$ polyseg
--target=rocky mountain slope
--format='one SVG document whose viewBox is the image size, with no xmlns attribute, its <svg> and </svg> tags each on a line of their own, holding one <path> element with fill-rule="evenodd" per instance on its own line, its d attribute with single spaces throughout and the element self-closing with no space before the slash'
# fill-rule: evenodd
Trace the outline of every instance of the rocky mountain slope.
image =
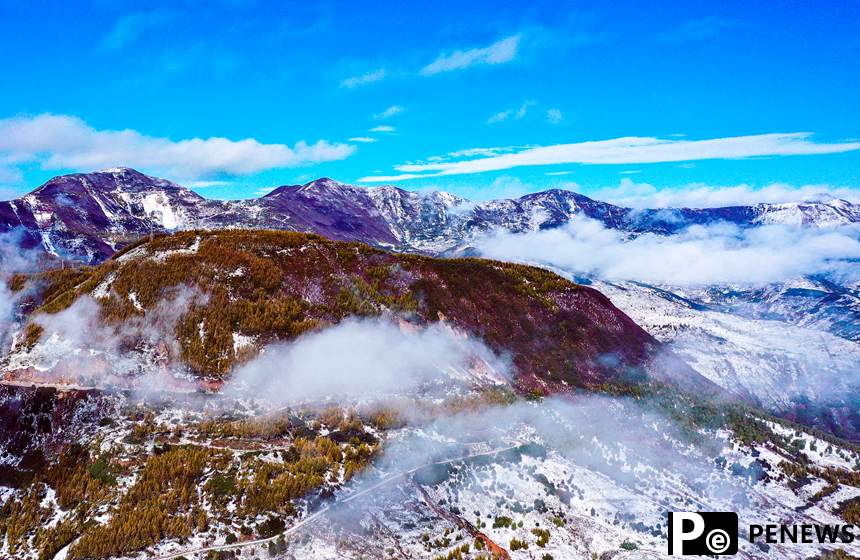
<svg viewBox="0 0 860 560">
<path fill-rule="evenodd" d="M 725 221 L 747 227 L 773 223 L 823 227 L 860 221 L 860 208 L 843 200 L 823 198 L 807 202 L 701 209 L 667 209 L 636 211 L 592 199 L 573 192 L 556 189 L 512 199 L 473 202 L 441 192 L 418 194 L 391 186 L 357 187 L 322 178 L 303 185 L 281 186 L 262 198 L 231 201 L 209 200 L 172 182 L 150 177 L 129 168 L 116 168 L 87 174 L 75 174 L 56 177 L 22 198 L 0 203 L 0 233 L 17 229 L 22 232 L 24 244 L 70 259 L 97 264 L 128 243 L 153 232 L 181 230 L 234 228 L 288 230 L 316 233 L 332 239 L 358 241 L 382 248 L 431 254 L 465 250 L 476 239 L 497 227 L 515 233 L 558 227 L 575 215 L 596 219 L 608 227 L 634 235 L 645 233 L 671 234 L 691 225 Z"/>
<path fill-rule="evenodd" d="M 207 200 L 181 186 L 122 167 L 101 172 L 57 177 L 21 199 L 0 204 L 0 230 L 14 229 L 26 245 L 87 262 L 100 263 L 117 249 L 148 233 L 196 228 L 266 228 L 317 232 L 334 239 L 361 241 L 380 248 L 432 254 L 474 254 L 481 237 L 496 229 L 519 233 L 562 226 L 573 216 L 586 216 L 633 237 L 645 233 L 669 235 L 691 225 L 725 221 L 745 227 L 776 223 L 805 227 L 834 227 L 858 222 L 858 208 L 850 203 L 824 196 L 799 203 L 704 209 L 669 209 L 634 211 L 593 200 L 572 192 L 554 190 L 513 199 L 475 203 L 444 193 L 417 194 L 388 186 L 362 188 L 322 179 L 301 185 L 279 187 L 265 197 L 241 201 Z M 597 286 L 656 338 L 675 344 L 679 353 L 702 369 L 706 376 L 729 390 L 743 392 L 775 412 L 854 438 L 849 404 L 842 397 L 820 409 L 823 383 L 835 382 L 847 397 L 855 393 L 844 384 L 853 378 L 855 347 L 831 338 L 835 336 L 856 342 L 860 336 L 860 288 L 825 277 L 804 277 L 765 285 L 651 286 L 615 282 Z M 840 433 L 839 424 L 851 429 Z M 667 325 L 687 325 L 681 330 Z M 698 332 L 690 323 L 703 326 Z M 658 309 L 659 320 L 650 310 Z"/>
<path fill-rule="evenodd" d="M 98 267 L 19 278 L 13 284 L 23 294 L 29 289 L 49 295 L 31 301 L 40 306 L 20 328 L 11 352 L 3 360 L 2 369 L 9 372 L 7 379 L 38 381 L 62 380 L 85 385 L 92 377 L 102 383 L 121 384 L 121 379 L 161 371 L 213 380 L 222 378 L 271 343 L 339 323 L 349 317 L 387 317 L 420 330 L 439 322 L 477 340 L 512 365 L 515 385 L 523 391 L 560 392 L 606 386 L 625 387 L 655 380 L 710 393 L 717 388 L 669 352 L 595 290 L 572 283 L 544 269 L 476 259 L 442 259 L 386 252 L 353 242 L 336 242 L 311 234 L 249 230 L 216 232 L 195 231 L 155 236 L 133 244 Z"/>
<path fill-rule="evenodd" d="M 666 548 L 668 510 L 738 511 L 743 532 L 749 523 L 832 524 L 860 522 L 859 449 L 824 433 L 776 420 L 717 389 L 719 385 L 810 426 L 845 435 L 859 427 L 850 391 L 856 290 L 821 279 L 767 286 L 707 286 L 695 289 L 590 279 L 592 288 L 566 280 L 547 269 L 480 259 L 443 259 L 385 252 L 354 241 L 415 252 L 456 251 L 495 226 L 519 233 L 562 224 L 579 212 L 634 236 L 648 230 L 670 234 L 678 221 L 662 212 L 649 217 L 559 190 L 479 205 L 440 193 L 423 196 L 388 187 L 360 189 L 325 180 L 278 190 L 255 201 L 207 201 L 175 185 L 121 169 L 57 179 L 28 196 L 0 206 L 5 228 L 18 227 L 25 244 L 97 264 L 4 279 L 21 312 L 11 352 L 2 357 L 0 472 L 0 554 L 16 558 L 346 558 L 488 560 L 491 552 L 510 559 L 663 558 Z M 826 202 L 690 212 L 686 220 L 728 220 L 749 227 L 772 220 L 809 225 L 856 221 L 852 207 Z M 740 535 L 744 558 L 843 558 L 860 553 L 857 543 L 765 544 Z M 331 377 L 314 399 L 282 371 L 309 361 L 316 377 Z M 386 366 L 395 374 L 373 398 L 343 396 L 352 385 L 371 384 Z M 429 345 L 417 360 L 441 375 L 411 379 L 412 344 Z M 340 242 L 311 234 L 256 229 L 270 222 L 277 229 L 325 230 Z M 371 330 L 378 338 L 331 338 Z M 255 386 L 255 371 L 275 382 Z M 385 361 L 388 355 L 407 352 L 409 360 Z M 841 394 L 842 401 L 827 400 L 826 388 Z M 231 231 L 195 230 L 201 224 Z M 375 367 L 361 369 L 364 354 Z M 31 384 L 64 385 L 62 391 Z"/>
<path fill-rule="evenodd" d="M 822 275 L 811 275 L 760 286 L 715 286 L 684 290 L 690 298 L 703 303 L 717 310 L 751 319 L 775 320 L 814 330 L 827 332 L 854 342 L 860 342 L 860 282 L 850 280 L 837 282 Z"/>
<path fill-rule="evenodd" d="M 860 441 L 860 417 L 857 412 L 860 401 L 860 379 L 856 376 L 860 366 L 860 352 L 856 340 L 849 340 L 803 321 L 794 321 L 775 315 L 751 316 L 723 308 L 720 301 L 706 297 L 713 290 L 655 286 L 631 282 L 610 282 L 597 280 L 591 285 L 606 295 L 648 332 L 663 342 L 699 372 L 722 387 L 748 397 L 772 413 L 853 441 Z"/>
</svg>

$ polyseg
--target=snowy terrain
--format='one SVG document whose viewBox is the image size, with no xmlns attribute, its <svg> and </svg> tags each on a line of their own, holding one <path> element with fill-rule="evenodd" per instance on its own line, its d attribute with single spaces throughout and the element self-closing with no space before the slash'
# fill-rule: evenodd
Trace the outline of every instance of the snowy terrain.
<svg viewBox="0 0 860 560">
<path fill-rule="evenodd" d="M 150 177 L 129 168 L 115 168 L 88 174 L 59 176 L 19 199 L 0 203 L 0 233 L 22 228 L 28 245 L 41 247 L 47 253 L 93 264 L 104 260 L 120 247 L 153 232 L 193 229 L 258 228 L 312 232 L 334 239 L 353 240 L 388 249 L 433 254 L 468 252 L 472 245 L 495 230 L 523 233 L 561 227 L 573 217 L 587 218 L 630 236 L 652 233 L 662 235 L 675 234 L 690 225 L 705 225 L 726 222 L 746 229 L 767 225 L 829 229 L 860 222 L 860 208 L 848 202 L 823 195 L 802 202 L 702 209 L 680 208 L 634 210 L 591 199 L 575 192 L 554 189 L 517 198 L 474 202 L 443 192 L 415 193 L 392 186 L 358 187 L 323 177 L 303 185 L 280 186 L 261 198 L 227 201 L 206 199 L 192 191 L 167 180 Z"/>
<path fill-rule="evenodd" d="M 237 531 L 240 525 L 210 504 L 205 507 L 212 515 L 211 529 L 185 540 L 168 539 L 131 558 L 204 558 L 210 550 L 234 550 L 244 557 L 267 557 L 271 546 L 280 540 L 283 549 L 278 558 L 442 558 L 459 549 L 461 559 L 477 559 L 476 536 L 496 544 L 515 560 L 550 556 L 555 560 L 590 558 L 666 558 L 667 511 L 738 511 L 740 519 L 740 558 L 807 559 L 827 548 L 840 548 L 853 555 L 860 553 L 860 544 L 749 544 L 748 524 L 843 524 L 834 512 L 841 502 L 860 496 L 860 489 L 845 485 L 824 493 L 828 482 L 813 475 L 800 480 L 787 476 L 779 464 L 792 461 L 785 450 L 770 443 L 744 445 L 727 430 L 701 430 L 695 443 L 667 418 L 629 400 L 588 397 L 572 400 L 523 403 L 440 416 L 430 422 L 388 431 L 383 450 L 371 469 L 344 485 L 334 484 L 332 498 L 321 501 L 312 496 L 297 503 L 298 516 L 287 516 L 283 539 L 247 537 L 232 545 L 223 536 Z M 855 452 L 771 422 L 772 431 L 794 440 L 811 467 L 849 470 L 860 458 Z M 122 424 L 98 429 L 101 449 L 116 456 L 140 456 L 141 447 L 127 443 L 131 428 Z M 183 426 L 201 416 L 201 411 L 178 406 L 160 411 L 151 422 L 156 426 Z M 289 440 L 252 446 L 262 460 L 281 463 L 278 451 L 289 447 Z M 70 514 L 55 503 L 49 490 L 42 503 L 53 510 L 46 524 L 52 527 Z M 230 450 L 226 443 L 185 437 L 177 443 Z M 241 471 L 248 446 L 234 448 L 229 472 Z M 234 409 L 238 413 L 265 413 L 265 403 L 248 401 Z M 133 471 L 117 480 L 120 489 L 133 487 L 138 475 Z M 112 511 L 106 506 L 97 522 L 107 523 Z M 527 544 L 527 548 L 514 550 L 513 539 Z M 206 470 L 206 481 L 218 474 L 218 470 Z"/>
</svg>

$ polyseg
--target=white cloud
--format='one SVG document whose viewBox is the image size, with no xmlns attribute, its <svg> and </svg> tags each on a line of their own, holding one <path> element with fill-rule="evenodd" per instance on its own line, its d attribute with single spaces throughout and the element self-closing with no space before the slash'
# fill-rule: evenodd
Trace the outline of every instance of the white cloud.
<svg viewBox="0 0 860 560">
<path fill-rule="evenodd" d="M 856 269 L 856 262 L 860 257 L 860 228 L 856 224 L 829 230 L 771 225 L 748 229 L 725 223 L 691 227 L 681 233 L 669 237 L 647 234 L 627 241 L 623 232 L 607 229 L 599 222 L 576 216 L 563 228 L 520 234 L 501 233 L 478 244 L 483 256 L 495 259 L 546 264 L 572 271 L 597 274 L 604 278 L 679 285 L 762 284 L 809 274 L 845 273 Z"/>
<path fill-rule="evenodd" d="M 191 189 L 206 188 L 216 186 L 222 186 L 232 184 L 228 181 L 211 181 L 193 180 L 191 181 L 185 181 L 183 185 L 184 186 Z"/>
<path fill-rule="evenodd" d="M 578 163 L 587 164 L 636 164 L 710 159 L 735 159 L 762 156 L 821 154 L 851 151 L 860 149 L 860 142 L 832 143 L 818 143 L 811 140 L 812 133 L 773 134 L 695 141 L 632 137 L 610 140 L 530 148 L 516 152 L 491 157 L 455 162 L 403 165 L 394 167 L 405 174 L 386 177 L 363 178 L 359 181 L 397 181 L 418 176 L 429 177 L 494 171 L 523 166 Z"/>
<path fill-rule="evenodd" d="M 497 64 L 507 62 L 515 58 L 520 37 L 516 35 L 497 42 L 485 48 L 475 48 L 465 51 L 456 51 L 449 55 L 441 54 L 437 60 L 421 70 L 422 75 L 429 75 L 466 68 L 476 64 Z"/>
<path fill-rule="evenodd" d="M 298 167 L 317 163 L 344 159 L 355 151 L 355 147 L 342 143 L 331 144 L 324 140 L 308 145 L 304 141 L 296 143 L 292 148 L 282 144 L 263 144 L 253 139 L 234 141 L 225 138 L 193 139 L 174 141 L 167 138 L 153 138 L 132 130 L 96 130 L 77 117 L 62 115 L 43 114 L 37 116 L 0 119 L 0 176 L 20 166 L 38 165 L 45 169 L 73 169 L 86 171 L 117 166 L 127 166 L 164 174 L 176 179 L 200 180 L 220 175 L 240 175 L 254 173 L 268 169 Z"/>
<path fill-rule="evenodd" d="M 353 142 L 357 142 L 368 143 L 377 142 L 378 140 L 374 138 L 364 137 L 357 137 L 353 138 L 350 138 L 349 141 Z"/>
<path fill-rule="evenodd" d="M 137 13 L 119 19 L 100 43 L 100 50 L 108 52 L 121 50 L 128 44 L 133 42 L 150 29 L 157 27 L 167 22 L 172 18 L 167 13 L 156 11 L 151 12 Z"/>
<path fill-rule="evenodd" d="M 523 104 L 521 108 L 517 110 L 508 110 L 492 116 L 487 122 L 489 124 L 496 122 L 503 121 L 511 117 L 515 119 L 519 119 L 525 116 L 528 107 L 535 104 L 535 101 L 528 101 Z"/>
<path fill-rule="evenodd" d="M 347 88 L 352 89 L 357 86 L 378 81 L 385 77 L 386 73 L 384 68 L 379 68 L 381 69 L 371 72 L 369 72 L 357 77 L 353 77 L 343 80 L 340 85 Z"/>
<path fill-rule="evenodd" d="M 385 119 L 400 113 L 404 110 L 402 107 L 396 105 L 389 108 L 381 114 L 373 116 L 376 119 Z"/>
<path fill-rule="evenodd" d="M 8 288 L 8 281 L 13 274 L 21 272 L 26 273 L 38 271 L 39 251 L 35 250 L 27 250 L 23 248 L 25 232 L 23 228 L 17 228 L 0 234 L 0 359 L 4 356 L 9 347 L 16 325 L 16 316 L 20 303 L 31 294 L 26 291 L 15 293 Z"/>
<path fill-rule="evenodd" d="M 396 131 L 394 127 L 382 125 L 383 126 L 378 126 L 373 128 L 368 131 L 372 132 L 391 132 Z"/>
<path fill-rule="evenodd" d="M 486 189 L 486 194 L 491 194 L 493 199 L 514 198 L 518 198 L 533 190 L 530 185 L 526 185 L 518 178 L 504 175 L 492 181 L 494 182 Z"/>
<path fill-rule="evenodd" d="M 549 123 L 555 124 L 559 123 L 562 119 L 562 115 L 560 111 L 556 109 L 551 109 L 547 111 L 547 119 Z"/>
<path fill-rule="evenodd" d="M 239 368 L 231 380 L 235 387 L 246 387 L 277 403 L 283 404 L 334 395 L 356 397 L 373 397 L 388 393 L 406 394 L 418 387 L 422 382 L 443 379 L 452 371 L 465 370 L 477 359 L 482 360 L 501 375 L 507 375 L 507 366 L 485 346 L 473 338 L 461 337 L 442 326 L 433 325 L 425 329 L 401 328 L 396 324 L 383 320 L 363 320 L 349 319 L 324 330 L 308 334 L 289 344 L 270 345 L 260 357 Z"/>
<path fill-rule="evenodd" d="M 493 156 L 503 151 L 509 150 L 505 148 L 474 148 L 472 149 L 467 149 L 451 152 L 447 156 L 451 158 L 467 157 L 476 155 Z M 448 158 L 437 158 L 443 160 Z"/>
<path fill-rule="evenodd" d="M 855 189 L 825 185 L 808 185 L 797 187 L 778 183 L 759 188 L 754 188 L 748 185 L 726 186 L 716 186 L 697 183 L 678 188 L 665 188 L 659 189 L 647 183 L 636 183 L 625 177 L 617 187 L 597 190 L 588 192 L 588 196 L 596 199 L 631 208 L 668 208 L 672 207 L 707 208 L 757 204 L 758 203 L 777 203 L 798 202 L 825 192 L 837 198 L 860 204 L 860 189 Z M 577 189 L 579 185 L 568 185 Z"/>
</svg>

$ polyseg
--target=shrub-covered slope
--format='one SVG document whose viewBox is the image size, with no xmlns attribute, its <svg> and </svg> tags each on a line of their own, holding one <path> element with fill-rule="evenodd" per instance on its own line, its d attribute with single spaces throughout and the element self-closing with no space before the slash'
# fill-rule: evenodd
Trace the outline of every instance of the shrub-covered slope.
<svg viewBox="0 0 860 560">
<path fill-rule="evenodd" d="M 161 341 L 150 338 L 148 343 L 162 348 L 163 358 L 203 378 L 221 378 L 267 343 L 290 339 L 353 316 L 392 316 L 421 326 L 441 320 L 476 337 L 515 366 L 516 384 L 523 390 L 558 391 L 638 384 L 650 378 L 714 392 L 714 386 L 670 353 L 595 290 L 568 281 L 546 270 L 515 264 L 475 259 L 441 259 L 383 252 L 355 242 L 336 242 L 308 233 L 234 230 L 213 232 L 193 231 L 150 237 L 132 245 L 97 267 L 60 271 L 41 277 L 42 297 L 23 342 L 12 355 L 19 367 L 26 364 L 26 353 L 42 332 L 38 324 L 90 296 L 98 303 L 99 320 L 127 338 L 121 347 L 130 348 L 142 343 L 140 326 L 148 317 L 167 308 L 177 314 Z M 14 289 L 37 285 L 38 278 L 18 278 L 9 283 Z M 254 341 L 244 347 L 237 340 Z"/>
</svg>

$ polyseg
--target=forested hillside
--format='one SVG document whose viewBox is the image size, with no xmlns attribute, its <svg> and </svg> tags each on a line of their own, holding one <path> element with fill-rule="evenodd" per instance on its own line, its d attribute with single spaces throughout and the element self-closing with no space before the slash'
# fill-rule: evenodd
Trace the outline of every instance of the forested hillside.
<svg viewBox="0 0 860 560">
<path fill-rule="evenodd" d="M 277 340 L 289 340 L 348 318 L 384 316 L 421 327 L 441 320 L 469 334 L 512 363 L 517 386 L 522 390 L 547 392 L 638 384 L 651 378 L 712 391 L 712 385 L 668 352 L 661 352 L 661 345 L 595 290 L 571 282 L 540 268 L 480 259 L 442 259 L 384 252 L 356 242 L 334 242 L 316 235 L 291 232 L 233 230 L 216 232 L 190 231 L 152 236 L 133 244 L 99 266 L 14 277 L 9 284 L 14 291 L 32 290 L 30 323 L 9 363 L 23 369 L 51 318 L 90 297 L 98 304 L 98 323 L 116 332 L 124 349 L 149 345 L 160 350 L 163 359 L 202 379 L 221 379 L 267 344 Z M 170 325 L 148 323 L 153 316 L 169 318 Z M 236 340 L 252 341 L 240 346 Z"/>
</svg>

